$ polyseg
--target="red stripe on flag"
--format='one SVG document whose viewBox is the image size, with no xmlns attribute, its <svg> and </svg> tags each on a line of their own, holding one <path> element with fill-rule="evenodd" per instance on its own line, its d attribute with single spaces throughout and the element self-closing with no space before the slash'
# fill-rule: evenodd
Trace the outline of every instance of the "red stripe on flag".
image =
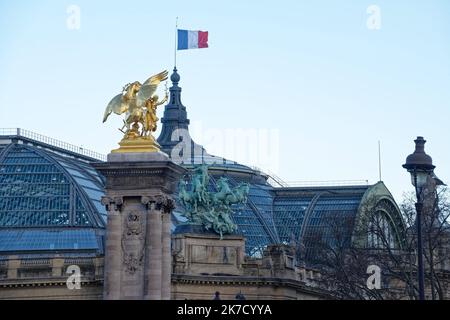
<svg viewBox="0 0 450 320">
<path fill-rule="evenodd" d="M 198 34 L 198 48 L 208 48 L 208 32 L 199 31 Z"/>
</svg>

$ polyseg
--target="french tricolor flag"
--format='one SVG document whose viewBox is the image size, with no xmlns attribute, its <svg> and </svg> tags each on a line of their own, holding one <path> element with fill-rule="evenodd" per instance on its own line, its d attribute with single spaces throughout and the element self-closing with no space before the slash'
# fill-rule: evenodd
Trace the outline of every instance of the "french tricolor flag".
<svg viewBox="0 0 450 320">
<path fill-rule="evenodd" d="M 201 31 L 197 31 L 185 30 L 178 29 L 178 50 L 194 49 L 199 48 L 208 48 L 208 32 Z"/>
</svg>

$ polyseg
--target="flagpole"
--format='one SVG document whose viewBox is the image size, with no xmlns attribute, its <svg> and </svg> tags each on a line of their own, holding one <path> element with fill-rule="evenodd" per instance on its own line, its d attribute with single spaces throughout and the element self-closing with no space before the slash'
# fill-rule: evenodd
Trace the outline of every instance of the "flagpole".
<svg viewBox="0 0 450 320">
<path fill-rule="evenodd" d="M 174 66 L 176 69 L 177 59 L 177 42 L 178 26 L 178 17 L 176 17 L 175 35 L 175 39 L 174 54 Z"/>
</svg>

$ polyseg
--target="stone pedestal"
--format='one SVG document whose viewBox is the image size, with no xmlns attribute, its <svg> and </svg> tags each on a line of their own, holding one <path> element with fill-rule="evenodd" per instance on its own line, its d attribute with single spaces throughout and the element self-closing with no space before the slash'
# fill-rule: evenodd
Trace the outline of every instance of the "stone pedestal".
<svg viewBox="0 0 450 320">
<path fill-rule="evenodd" d="M 218 234 L 211 231 L 204 231 L 201 226 L 193 225 L 179 225 L 175 231 L 173 236 L 174 274 L 197 275 L 211 275 L 215 276 L 222 275 L 242 275 L 243 271 L 242 264 L 244 263 L 245 245 L 245 240 L 243 236 L 235 234 L 231 235 L 224 235 L 222 240 Z"/>
<path fill-rule="evenodd" d="M 171 212 L 174 207 L 174 202 L 171 196 L 175 191 L 179 178 L 186 170 L 169 160 L 168 156 L 160 152 L 150 152 L 146 153 L 109 153 L 107 162 L 94 164 L 95 168 L 106 177 L 106 193 L 101 202 L 106 206 L 108 214 L 105 249 L 104 294 L 104 299 L 170 299 L 171 272 L 170 229 Z"/>
</svg>

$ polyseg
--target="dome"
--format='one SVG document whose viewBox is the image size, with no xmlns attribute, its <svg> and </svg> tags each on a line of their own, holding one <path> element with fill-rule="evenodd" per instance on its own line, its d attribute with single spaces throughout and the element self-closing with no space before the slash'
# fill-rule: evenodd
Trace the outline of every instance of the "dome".
<svg viewBox="0 0 450 320">
<path fill-rule="evenodd" d="M 30 144 L 16 143 L 1 146 L 0 154 L 0 252 L 4 253 L 9 251 L 20 252 L 57 251 L 85 250 L 95 252 L 102 252 L 102 238 L 106 222 L 106 211 L 100 201 L 104 193 L 104 185 L 103 178 L 85 161 Z"/>
</svg>

